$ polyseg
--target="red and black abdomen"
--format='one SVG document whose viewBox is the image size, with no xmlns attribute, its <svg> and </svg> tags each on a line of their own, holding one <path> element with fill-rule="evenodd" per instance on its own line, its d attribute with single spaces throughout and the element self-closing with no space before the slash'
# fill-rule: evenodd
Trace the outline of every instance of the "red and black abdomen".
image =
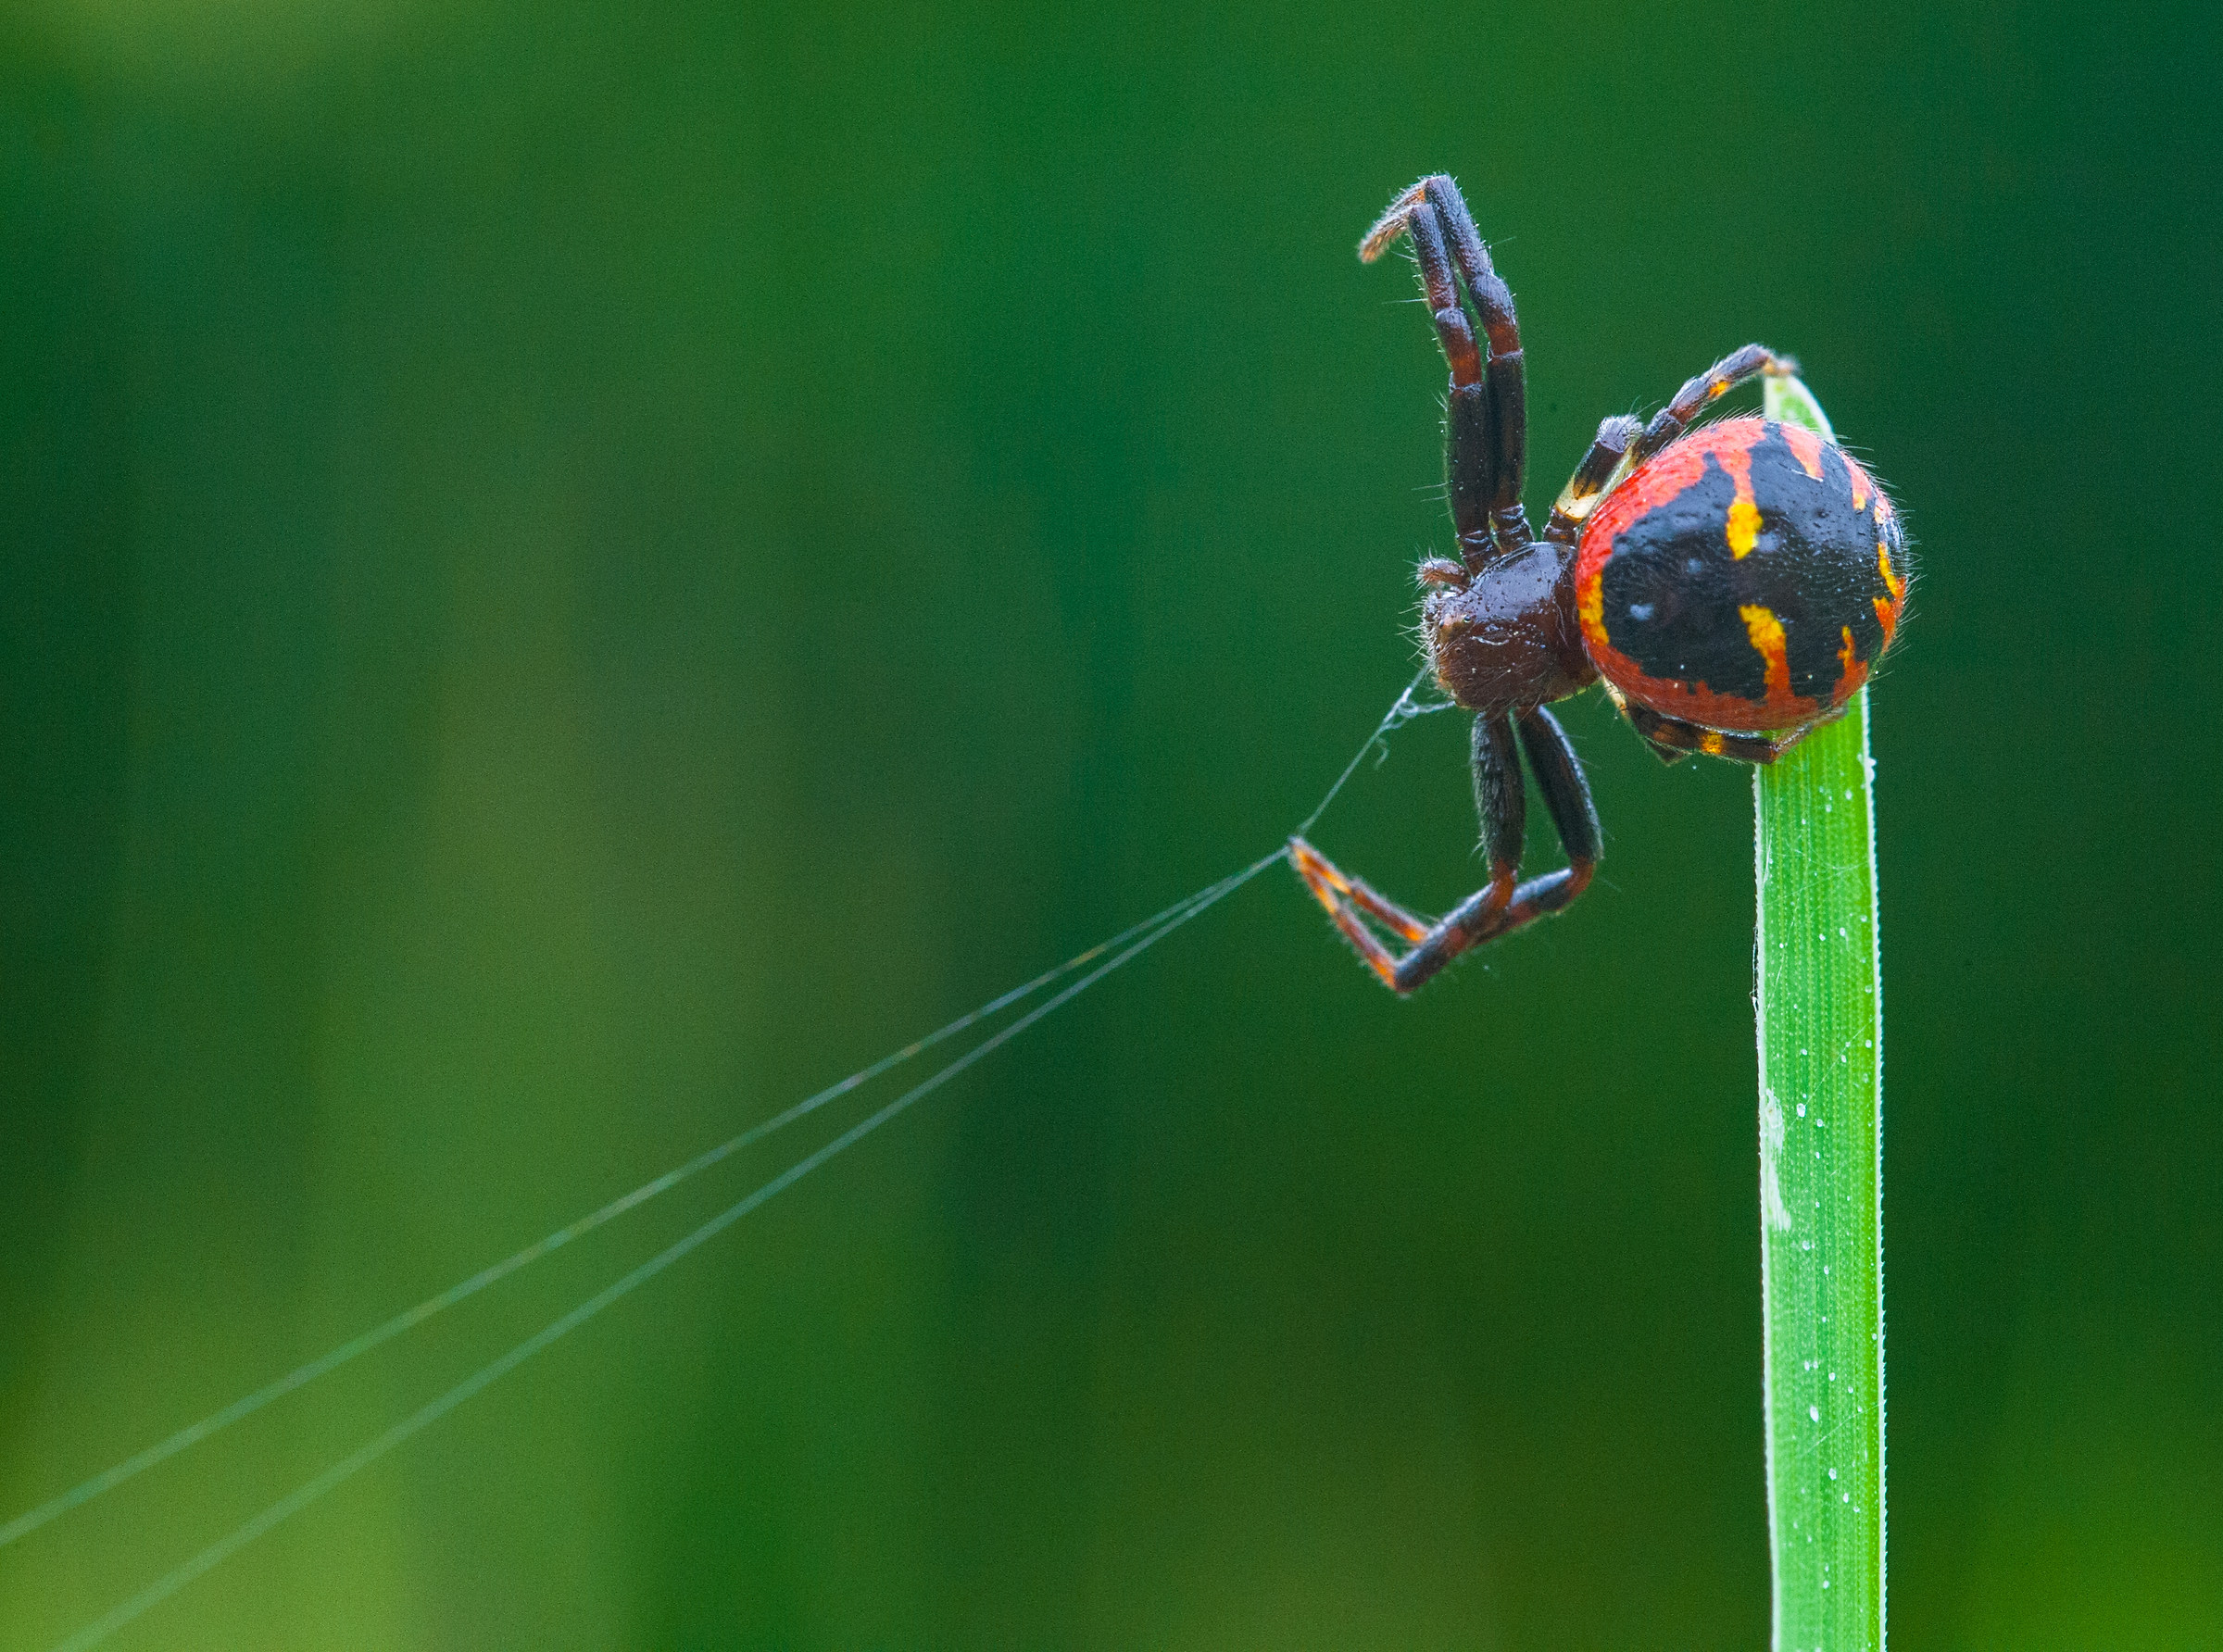
<svg viewBox="0 0 2223 1652">
<path fill-rule="evenodd" d="M 1907 577 L 1901 525 L 1882 490 L 1843 450 L 1800 427 L 1746 417 L 1706 425 L 1668 446 L 1618 484 L 1584 525 L 1576 569 L 1577 607 L 1587 648 L 1603 676 L 1631 700 L 1668 716 L 1726 732 L 1777 732 L 1809 724 L 1850 698 L 1891 641 L 1903 608 Z"/>
</svg>

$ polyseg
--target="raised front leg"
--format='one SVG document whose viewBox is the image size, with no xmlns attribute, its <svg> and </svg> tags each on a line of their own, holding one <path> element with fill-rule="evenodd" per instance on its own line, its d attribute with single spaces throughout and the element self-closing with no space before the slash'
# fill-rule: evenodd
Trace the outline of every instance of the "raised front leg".
<svg viewBox="0 0 2223 1652">
<path fill-rule="evenodd" d="M 1533 539 L 1521 502 L 1525 473 L 1525 383 L 1522 350 L 1512 294 L 1495 270 L 1456 185 L 1448 177 L 1433 175 L 1404 192 L 1371 230 L 1359 247 L 1363 260 L 1375 261 L 1401 237 L 1411 237 L 1423 286 L 1451 371 L 1446 414 L 1446 476 L 1452 515 L 1464 566 L 1476 572 L 1494 551 L 1522 548 Z M 1458 289 L 1461 282 L 1482 325 L 1485 355 Z"/>
</svg>

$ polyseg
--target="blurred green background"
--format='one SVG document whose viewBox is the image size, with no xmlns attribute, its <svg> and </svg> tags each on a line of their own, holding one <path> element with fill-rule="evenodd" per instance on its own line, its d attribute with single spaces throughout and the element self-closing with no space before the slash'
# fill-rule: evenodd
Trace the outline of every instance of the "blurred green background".
<svg viewBox="0 0 2223 1652">
<path fill-rule="evenodd" d="M 26 0 L 0 26 L 1 1057 L 0 1517 L 7 1516 L 1278 843 L 1412 671 L 1413 560 L 1450 543 L 1438 493 L 1439 362 L 1404 265 L 1363 269 L 1352 244 L 1394 190 L 1431 169 L 1457 172 L 1523 306 L 1536 507 L 1604 413 L 1643 407 L 1747 338 L 1796 352 L 1840 430 L 1896 488 L 1923 550 L 1916 615 L 1876 692 L 1887 995 L 1891 1616 L 1907 1647 L 2188 1647 L 2223 1645 L 2223 1119 L 2217 1115 L 2217 41 L 2210 7 L 1643 6 L 828 10 L 318 0 Z M 1768 1624 L 1760 1424 L 1748 778 L 1724 764 L 1663 770 L 1592 696 L 1569 707 L 1610 836 L 1601 883 L 1573 914 L 1401 1005 L 1362 972 L 1279 870 L 119 1637 L 127 1647 L 1756 1647 Z M 0 1648 L 44 1648 L 870 1108 L 860 1096 L 0 1555 Z M 1476 882 L 1462 726 L 1415 725 L 1321 825 L 1322 846 L 1413 903 L 1441 907 Z"/>
</svg>

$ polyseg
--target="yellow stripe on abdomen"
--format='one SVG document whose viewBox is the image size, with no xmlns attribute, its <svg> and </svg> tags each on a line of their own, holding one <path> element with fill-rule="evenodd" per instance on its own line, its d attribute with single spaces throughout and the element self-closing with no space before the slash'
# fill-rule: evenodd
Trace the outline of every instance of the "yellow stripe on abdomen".
<svg viewBox="0 0 2223 1652">
<path fill-rule="evenodd" d="M 1765 680 L 1769 700 L 1792 698 L 1785 630 L 1773 610 L 1761 605 L 1744 605 L 1738 610 L 1746 626 L 1751 645 L 1765 662 Z"/>
</svg>

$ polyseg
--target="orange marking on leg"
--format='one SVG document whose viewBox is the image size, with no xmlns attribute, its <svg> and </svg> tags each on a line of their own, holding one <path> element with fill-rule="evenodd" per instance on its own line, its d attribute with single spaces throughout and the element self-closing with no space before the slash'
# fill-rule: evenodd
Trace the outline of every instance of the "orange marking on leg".
<svg viewBox="0 0 2223 1652">
<path fill-rule="evenodd" d="M 1359 253 L 1362 261 L 1369 263 L 1375 261 L 1407 231 L 1408 221 L 1413 206 L 1425 197 L 1426 181 L 1423 180 L 1403 192 L 1383 214 L 1361 243 Z"/>
<path fill-rule="evenodd" d="M 1340 906 L 1331 909 L 1334 920 L 1346 937 L 1361 954 L 1362 958 L 1386 985 L 1396 988 L 1395 962 L 1357 917 Z"/>
<path fill-rule="evenodd" d="M 1363 910 L 1408 943 L 1415 943 L 1425 938 L 1430 931 L 1430 922 L 1406 911 L 1397 904 L 1375 890 L 1362 879 L 1352 877 L 1346 880 L 1350 899 Z"/>
<path fill-rule="evenodd" d="M 1350 885 L 1337 868 L 1301 838 L 1291 839 L 1291 854 L 1296 870 L 1324 903 L 1333 909 L 1337 904 L 1325 891 L 1331 890 L 1338 894 L 1347 894 Z"/>
<path fill-rule="evenodd" d="M 1350 885 L 1341 873 L 1300 838 L 1290 840 L 1291 862 L 1312 894 L 1327 910 L 1333 921 L 1367 965 L 1388 984 L 1394 988 L 1395 961 L 1341 896 Z"/>
<path fill-rule="evenodd" d="M 1291 864 L 1362 958 L 1386 984 L 1396 990 L 1396 959 L 1353 907 L 1354 903 L 1410 941 L 1422 939 L 1428 931 L 1360 881 L 1348 878 L 1301 838 L 1291 838 L 1289 847 Z"/>
<path fill-rule="evenodd" d="M 1479 350 L 1462 310 L 1452 309 L 1437 312 L 1436 319 L 1438 327 L 1443 329 L 1444 347 L 1452 378 L 1458 384 L 1474 384 L 1482 378 L 1482 367 Z"/>
</svg>

